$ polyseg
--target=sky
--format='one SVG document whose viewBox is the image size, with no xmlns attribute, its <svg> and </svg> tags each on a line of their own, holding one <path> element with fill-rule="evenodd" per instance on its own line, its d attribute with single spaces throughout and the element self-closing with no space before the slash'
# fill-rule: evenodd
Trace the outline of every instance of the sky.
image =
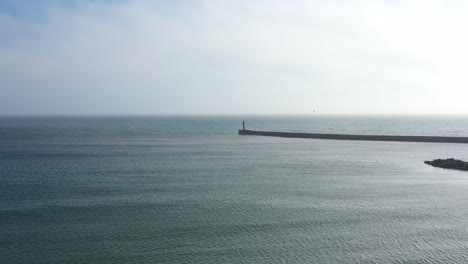
<svg viewBox="0 0 468 264">
<path fill-rule="evenodd" d="M 468 34 L 468 2 L 460 0 L 322 0 L 152 0 L 0 0 L 0 115 L 178 115 L 313 114 L 355 114 L 468 114 Z"/>
</svg>

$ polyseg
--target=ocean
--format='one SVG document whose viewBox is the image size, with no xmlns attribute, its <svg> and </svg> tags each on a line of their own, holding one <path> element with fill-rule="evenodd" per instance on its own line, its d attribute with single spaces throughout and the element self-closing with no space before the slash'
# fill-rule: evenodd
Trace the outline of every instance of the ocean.
<svg viewBox="0 0 468 264">
<path fill-rule="evenodd" d="M 336 133 L 450 136 L 468 136 L 468 120 L 465 116 L 196 116 L 48 117 L 0 117 L 0 263 L 246 263 L 468 263 L 468 172 L 440 169 L 423 164 L 425 160 L 451 157 L 468 160 L 468 144 L 347 141 L 249 136 L 241 136 L 237 133 L 244 119 L 247 128 L 267 130 Z"/>
</svg>

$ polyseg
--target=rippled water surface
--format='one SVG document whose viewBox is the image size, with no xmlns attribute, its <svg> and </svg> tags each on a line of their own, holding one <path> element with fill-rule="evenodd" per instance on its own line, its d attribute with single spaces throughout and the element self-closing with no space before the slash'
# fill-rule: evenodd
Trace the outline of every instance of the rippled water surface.
<svg viewBox="0 0 468 264">
<path fill-rule="evenodd" d="M 0 117 L 0 263 L 427 263 L 468 263 L 468 173 L 434 168 L 423 164 L 423 160 L 452 157 L 468 160 L 468 144 L 378 142 L 275 138 L 236 135 L 243 117 L 50 117 L 22 118 Z M 468 136 L 468 117 L 322 117 L 245 117 L 248 128 L 290 131 L 373 134 L 431 135 Z"/>
</svg>

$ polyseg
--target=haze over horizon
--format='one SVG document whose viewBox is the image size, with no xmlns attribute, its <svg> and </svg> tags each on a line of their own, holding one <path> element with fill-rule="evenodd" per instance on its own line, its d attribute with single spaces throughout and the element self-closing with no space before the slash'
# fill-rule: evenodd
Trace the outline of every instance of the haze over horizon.
<svg viewBox="0 0 468 264">
<path fill-rule="evenodd" d="M 237 1 L 191 0 L 181 1 L 159 0 L 155 1 L 109 0 L 56 0 L 34 1 L 2 0 L 0 4 L 0 115 L 155 115 L 168 114 L 231 115 L 252 114 L 312 114 L 315 108 L 317 114 L 467 114 L 468 79 L 465 70 L 468 59 L 468 37 L 463 33 L 468 24 L 468 4 L 462 1 L 387 1 L 317 1 L 241 0 Z"/>
</svg>

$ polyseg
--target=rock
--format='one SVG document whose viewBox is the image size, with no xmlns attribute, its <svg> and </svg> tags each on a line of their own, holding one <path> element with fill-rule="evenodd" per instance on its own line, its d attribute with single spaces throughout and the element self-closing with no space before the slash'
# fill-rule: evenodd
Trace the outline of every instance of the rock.
<svg viewBox="0 0 468 264">
<path fill-rule="evenodd" d="M 432 166 L 441 168 L 468 171 L 468 162 L 451 158 L 448 159 L 436 159 L 432 161 L 425 161 L 424 163 Z"/>
</svg>

